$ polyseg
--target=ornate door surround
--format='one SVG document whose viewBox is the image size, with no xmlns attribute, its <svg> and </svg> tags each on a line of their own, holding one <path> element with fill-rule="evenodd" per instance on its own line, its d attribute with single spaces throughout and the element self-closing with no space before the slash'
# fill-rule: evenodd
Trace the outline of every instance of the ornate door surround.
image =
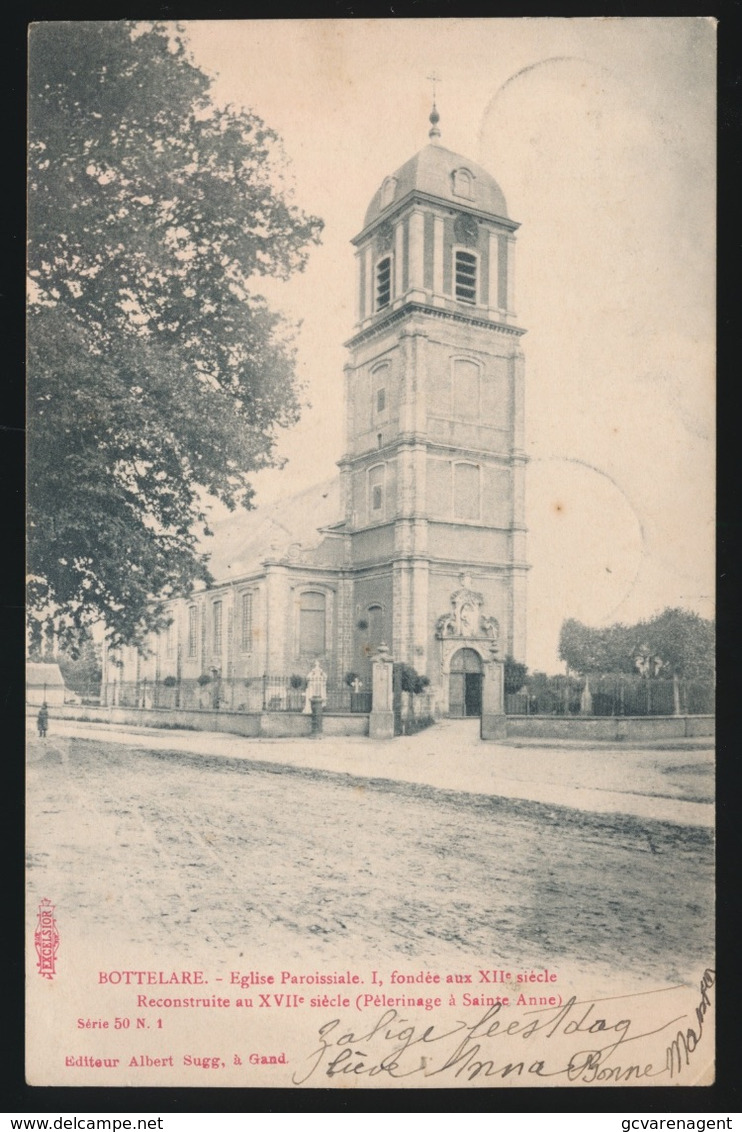
<svg viewBox="0 0 742 1132">
<path fill-rule="evenodd" d="M 440 616 L 437 621 L 435 635 L 439 642 L 440 658 L 440 707 L 446 715 L 449 710 L 449 695 L 451 662 L 455 654 L 462 648 L 472 649 L 481 657 L 484 682 L 489 678 L 491 665 L 499 658 L 499 624 L 495 618 L 483 615 L 484 595 L 472 588 L 470 576 L 463 572 L 459 577 L 462 586 L 451 595 L 451 608 L 449 612 Z"/>
</svg>

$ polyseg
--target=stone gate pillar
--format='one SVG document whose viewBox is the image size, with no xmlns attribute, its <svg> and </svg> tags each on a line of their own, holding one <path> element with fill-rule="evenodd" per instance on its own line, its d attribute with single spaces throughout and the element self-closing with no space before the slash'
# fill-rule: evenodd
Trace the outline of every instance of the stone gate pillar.
<svg viewBox="0 0 742 1132">
<path fill-rule="evenodd" d="M 372 661 L 372 706 L 369 721 L 369 737 L 373 739 L 390 739 L 394 737 L 393 688 L 393 662 L 386 645 L 381 643 Z"/>
<path fill-rule="evenodd" d="M 494 657 L 483 664 L 481 732 L 481 739 L 506 739 L 506 718 L 504 710 L 504 662 Z"/>
</svg>

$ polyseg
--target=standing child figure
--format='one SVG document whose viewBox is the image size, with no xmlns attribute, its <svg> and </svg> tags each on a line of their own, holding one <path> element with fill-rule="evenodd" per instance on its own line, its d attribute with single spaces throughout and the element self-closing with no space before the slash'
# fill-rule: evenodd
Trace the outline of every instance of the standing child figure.
<svg viewBox="0 0 742 1132">
<path fill-rule="evenodd" d="M 45 738 L 47 733 L 48 725 L 48 709 L 46 703 L 44 702 L 38 714 L 37 721 L 38 731 L 39 737 Z"/>
</svg>

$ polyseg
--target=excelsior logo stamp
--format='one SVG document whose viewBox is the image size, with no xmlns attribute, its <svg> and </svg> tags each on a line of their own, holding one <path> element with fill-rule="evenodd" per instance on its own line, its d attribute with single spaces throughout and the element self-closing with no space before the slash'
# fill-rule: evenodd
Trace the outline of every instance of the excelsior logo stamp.
<svg viewBox="0 0 742 1132">
<path fill-rule="evenodd" d="M 54 914 L 54 906 L 48 898 L 43 898 L 39 904 L 37 925 L 34 935 L 35 948 L 38 956 L 37 967 L 40 975 L 45 978 L 53 979 L 55 972 L 56 957 L 59 946 L 60 939 Z"/>
</svg>

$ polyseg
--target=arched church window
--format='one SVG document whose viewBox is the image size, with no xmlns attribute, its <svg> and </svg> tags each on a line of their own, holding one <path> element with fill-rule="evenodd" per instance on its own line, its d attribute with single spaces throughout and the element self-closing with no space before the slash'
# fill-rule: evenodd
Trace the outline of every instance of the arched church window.
<svg viewBox="0 0 742 1132">
<path fill-rule="evenodd" d="M 477 419 L 480 413 L 480 366 L 474 360 L 465 358 L 455 358 L 452 363 L 452 390 L 453 414 L 456 420 Z"/>
<path fill-rule="evenodd" d="M 222 616 L 223 608 L 221 601 L 214 601 L 212 611 L 212 628 L 213 632 L 212 643 L 212 652 L 216 655 L 221 654 L 222 646 L 222 630 L 223 620 Z"/>
<path fill-rule="evenodd" d="M 373 467 L 369 470 L 369 511 L 372 519 L 377 519 L 383 517 L 384 507 L 384 492 L 385 466 L 381 464 Z"/>
<path fill-rule="evenodd" d="M 475 254 L 457 249 L 455 256 L 455 281 L 454 291 L 456 300 L 474 305 L 477 301 L 477 258 Z"/>
<path fill-rule="evenodd" d="M 389 305 L 391 300 L 391 290 L 392 256 L 386 256 L 377 264 L 376 273 L 376 311 L 383 309 Z"/>
<path fill-rule="evenodd" d="M 299 616 L 299 651 L 302 656 L 310 656 L 323 654 L 326 650 L 326 595 L 317 591 L 309 591 L 301 594 Z"/>
<path fill-rule="evenodd" d="M 246 652 L 252 652 L 253 620 L 253 592 L 242 593 L 241 606 L 241 651 Z"/>
<path fill-rule="evenodd" d="M 369 654 L 375 653 L 379 646 L 383 640 L 383 614 L 382 607 L 377 604 L 373 604 L 368 607 L 367 613 L 368 631 L 368 646 Z"/>
<path fill-rule="evenodd" d="M 480 496 L 480 465 L 465 462 L 455 463 L 453 470 L 454 476 L 454 518 L 462 520 L 479 520 L 481 511 Z"/>
<path fill-rule="evenodd" d="M 197 606 L 193 605 L 188 608 L 188 654 L 189 658 L 195 658 L 197 655 L 198 629 L 198 611 Z"/>
</svg>

